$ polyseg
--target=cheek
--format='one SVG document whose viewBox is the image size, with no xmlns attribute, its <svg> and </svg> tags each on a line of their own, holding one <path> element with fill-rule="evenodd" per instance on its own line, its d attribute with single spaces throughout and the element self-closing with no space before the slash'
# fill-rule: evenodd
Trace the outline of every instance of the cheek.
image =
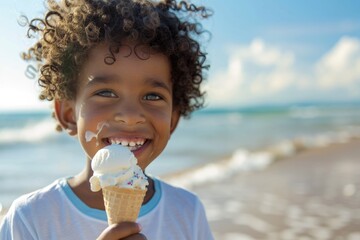
<svg viewBox="0 0 360 240">
<path fill-rule="evenodd" d="M 98 123 L 108 116 L 109 111 L 108 107 L 97 104 L 94 104 L 90 102 L 85 104 L 84 104 L 79 108 L 78 115 L 78 119 L 82 121 L 82 124 L 88 127 L 92 127 L 93 124 L 97 122 Z M 96 130 L 96 126 L 95 125 L 95 129 L 92 130 Z"/>
<path fill-rule="evenodd" d="M 156 123 L 159 125 L 161 125 L 164 130 L 166 130 L 170 129 L 171 123 L 171 111 L 166 109 L 167 110 L 161 110 L 155 111 L 152 113 L 153 115 L 156 119 Z"/>
<path fill-rule="evenodd" d="M 161 120 L 158 120 L 157 127 L 158 131 L 161 136 L 162 141 L 166 142 L 165 146 L 169 140 L 171 136 L 171 116 L 166 116 L 168 115 L 161 117 Z"/>
<path fill-rule="evenodd" d="M 95 104 L 83 103 L 77 107 L 78 118 L 87 119 L 91 118 L 97 114 L 97 111 L 95 107 L 96 106 Z"/>
</svg>

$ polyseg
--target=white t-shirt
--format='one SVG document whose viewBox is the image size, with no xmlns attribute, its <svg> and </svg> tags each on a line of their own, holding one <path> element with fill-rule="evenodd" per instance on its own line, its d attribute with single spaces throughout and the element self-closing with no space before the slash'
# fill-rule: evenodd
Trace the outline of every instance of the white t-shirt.
<svg viewBox="0 0 360 240">
<path fill-rule="evenodd" d="M 66 179 L 61 179 L 44 188 L 23 196 L 15 200 L 4 219 L 0 227 L 0 240 L 45 240 L 64 239 L 69 240 L 92 239 L 96 239 L 107 226 L 107 219 L 105 211 L 91 208 L 84 204 L 74 193 L 67 183 Z M 213 239 L 205 214 L 203 205 L 195 195 L 183 189 L 174 187 L 154 178 L 155 186 L 155 194 L 149 202 L 141 207 L 138 222 L 143 228 L 142 233 L 146 236 L 148 240 L 187 240 L 209 240 Z"/>
</svg>

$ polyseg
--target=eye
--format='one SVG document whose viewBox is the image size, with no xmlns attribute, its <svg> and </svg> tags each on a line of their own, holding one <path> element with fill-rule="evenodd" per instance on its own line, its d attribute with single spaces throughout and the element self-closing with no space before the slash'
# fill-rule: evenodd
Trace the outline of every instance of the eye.
<svg viewBox="0 0 360 240">
<path fill-rule="evenodd" d="M 103 90 L 96 92 L 95 95 L 98 96 L 110 98 L 117 97 L 117 95 L 110 90 Z"/>
<path fill-rule="evenodd" d="M 149 94 L 148 94 L 143 97 L 144 100 L 155 101 L 162 100 L 163 98 L 157 94 L 153 93 Z"/>
</svg>

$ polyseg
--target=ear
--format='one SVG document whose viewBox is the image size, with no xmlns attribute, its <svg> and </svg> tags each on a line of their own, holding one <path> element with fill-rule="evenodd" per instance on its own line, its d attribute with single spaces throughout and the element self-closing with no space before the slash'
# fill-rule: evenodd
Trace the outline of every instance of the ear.
<svg viewBox="0 0 360 240">
<path fill-rule="evenodd" d="M 171 121 L 170 130 L 170 134 L 172 134 L 176 128 L 178 124 L 180 117 L 180 112 L 176 109 L 174 109 L 172 113 Z"/>
<path fill-rule="evenodd" d="M 55 112 L 55 116 L 58 121 L 63 129 L 67 131 L 69 135 L 74 136 L 77 134 L 77 128 L 74 102 L 69 100 L 55 100 L 54 104 Z"/>
</svg>

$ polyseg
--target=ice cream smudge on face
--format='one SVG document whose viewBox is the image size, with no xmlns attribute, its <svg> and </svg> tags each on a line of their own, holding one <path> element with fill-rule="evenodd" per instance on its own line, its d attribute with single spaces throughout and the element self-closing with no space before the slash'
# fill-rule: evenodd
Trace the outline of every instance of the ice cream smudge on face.
<svg viewBox="0 0 360 240">
<path fill-rule="evenodd" d="M 90 142 L 94 137 L 96 140 L 96 146 L 100 145 L 99 144 L 99 141 L 98 136 L 100 132 L 101 132 L 104 127 L 108 127 L 110 125 L 106 122 L 100 122 L 97 126 L 97 133 L 95 133 L 89 130 L 85 132 L 85 136 L 86 142 Z"/>
</svg>

